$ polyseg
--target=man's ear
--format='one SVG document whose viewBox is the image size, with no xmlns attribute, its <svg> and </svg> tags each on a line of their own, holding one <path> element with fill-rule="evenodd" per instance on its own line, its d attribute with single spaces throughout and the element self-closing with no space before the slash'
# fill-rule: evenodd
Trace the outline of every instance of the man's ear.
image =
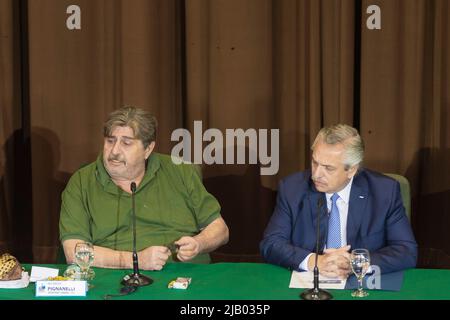
<svg viewBox="0 0 450 320">
<path fill-rule="evenodd" d="M 154 149 L 156 144 L 154 140 L 153 142 L 150 143 L 145 150 L 145 159 L 147 160 L 149 156 L 150 156 Z"/>
<path fill-rule="evenodd" d="M 351 179 L 357 172 L 359 167 L 360 166 L 356 165 L 347 170 L 347 175 L 348 179 Z"/>
</svg>

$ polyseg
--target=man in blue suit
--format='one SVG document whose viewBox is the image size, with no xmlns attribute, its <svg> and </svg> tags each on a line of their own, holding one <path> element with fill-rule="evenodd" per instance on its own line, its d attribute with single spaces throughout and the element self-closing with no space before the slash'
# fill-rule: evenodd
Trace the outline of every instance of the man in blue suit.
<svg viewBox="0 0 450 320">
<path fill-rule="evenodd" d="M 276 208 L 266 229 L 260 247 L 263 258 L 268 262 L 295 270 L 313 270 L 314 266 L 318 215 L 320 211 L 320 243 L 318 261 L 319 272 L 325 276 L 345 278 L 351 273 L 349 258 L 351 249 L 364 248 L 369 250 L 371 258 L 371 265 L 377 265 L 385 273 L 415 267 L 417 258 L 417 245 L 402 202 L 399 183 L 389 177 L 361 167 L 364 153 L 364 144 L 357 130 L 347 125 L 340 124 L 321 129 L 312 145 L 312 169 L 294 174 L 282 180 L 279 185 Z"/>
</svg>

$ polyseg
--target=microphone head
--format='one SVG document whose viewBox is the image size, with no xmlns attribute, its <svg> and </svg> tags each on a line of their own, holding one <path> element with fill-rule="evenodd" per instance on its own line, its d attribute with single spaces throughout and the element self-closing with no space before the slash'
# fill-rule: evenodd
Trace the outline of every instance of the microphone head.
<svg viewBox="0 0 450 320">
<path fill-rule="evenodd" d="M 136 188 L 136 183 L 134 182 L 132 182 L 130 186 L 130 188 L 133 194 L 134 192 L 135 194 Z"/>
</svg>

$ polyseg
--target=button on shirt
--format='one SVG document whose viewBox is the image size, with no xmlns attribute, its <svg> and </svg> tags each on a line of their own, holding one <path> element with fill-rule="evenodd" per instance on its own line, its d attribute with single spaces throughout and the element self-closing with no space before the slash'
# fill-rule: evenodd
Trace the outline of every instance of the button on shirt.
<svg viewBox="0 0 450 320">
<path fill-rule="evenodd" d="M 340 217 L 341 239 L 341 247 L 346 246 L 347 244 L 347 234 L 346 230 L 348 213 L 350 193 L 353 180 L 353 176 L 348 184 L 340 191 L 336 193 L 340 196 L 339 197 L 336 202 L 339 212 Z M 308 261 L 310 256 L 314 253 L 310 253 L 299 265 L 300 269 L 308 271 Z M 327 207 L 328 212 L 332 211 L 331 210 L 332 202 L 331 198 L 334 193 L 326 193 Z M 326 244 L 325 247 L 326 250 Z"/>
</svg>

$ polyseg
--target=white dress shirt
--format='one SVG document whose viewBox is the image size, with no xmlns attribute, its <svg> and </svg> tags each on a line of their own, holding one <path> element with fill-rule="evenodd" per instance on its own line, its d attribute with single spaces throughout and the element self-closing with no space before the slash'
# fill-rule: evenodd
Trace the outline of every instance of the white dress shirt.
<svg viewBox="0 0 450 320">
<path fill-rule="evenodd" d="M 348 213 L 350 192 L 353 180 L 353 176 L 348 184 L 341 190 L 337 193 L 339 197 L 336 202 L 337 207 L 339 211 L 340 218 L 341 240 L 341 247 L 346 246 L 347 244 L 347 229 L 346 231 Z M 309 271 L 308 266 L 308 261 L 310 257 L 313 253 L 310 253 L 299 265 L 300 269 L 304 270 Z M 327 207 L 328 212 L 332 211 L 331 210 L 332 202 L 331 198 L 334 193 L 326 193 Z M 325 246 L 326 249 L 326 243 Z"/>
</svg>

